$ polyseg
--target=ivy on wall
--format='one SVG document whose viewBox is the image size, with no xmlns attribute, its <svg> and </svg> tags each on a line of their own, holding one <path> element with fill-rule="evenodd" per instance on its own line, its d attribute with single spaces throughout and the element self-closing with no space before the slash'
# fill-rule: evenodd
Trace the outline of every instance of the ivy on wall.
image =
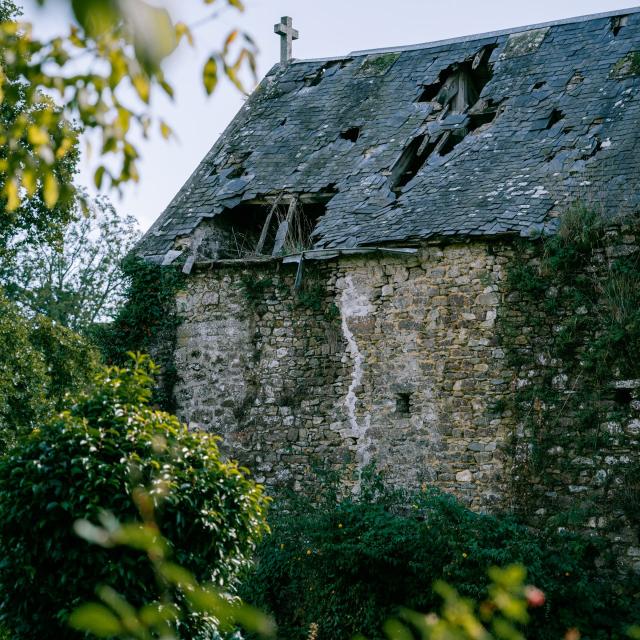
<svg viewBox="0 0 640 640">
<path fill-rule="evenodd" d="M 591 480 L 585 477 L 585 460 L 595 460 L 600 455 L 624 452 L 632 443 L 626 428 L 634 413 L 634 384 L 626 381 L 640 379 L 640 256 L 634 234 L 640 232 L 638 220 L 629 219 L 610 227 L 591 208 L 575 205 L 565 213 L 557 235 L 517 247 L 507 277 L 507 304 L 500 326 L 502 340 L 509 363 L 518 373 L 514 391 L 506 409 L 512 410 L 521 431 L 514 438 L 516 489 L 519 502 L 524 505 L 537 497 L 531 487 L 546 487 L 548 491 L 563 478 L 574 485 L 576 494 L 581 494 L 580 485 Z M 623 513 L 632 521 L 632 514 L 640 512 L 640 463 L 631 464 L 604 470 L 598 484 L 608 501 L 594 510 Z M 590 499 L 574 500 L 586 513 L 594 511 L 593 501 L 597 495 L 590 491 Z M 573 513 L 564 512 L 568 520 L 572 514 L 580 524 L 580 508 Z"/>
<path fill-rule="evenodd" d="M 129 360 L 128 352 L 138 352 L 150 354 L 161 370 L 159 383 L 155 391 L 154 401 L 165 410 L 173 412 L 175 408 L 173 390 L 177 374 L 174 359 L 176 340 L 176 330 L 180 322 L 176 306 L 176 295 L 186 278 L 176 267 L 164 267 L 146 262 L 131 255 L 122 265 L 128 280 L 125 302 L 112 323 L 96 327 L 93 337 L 107 363 L 123 367 Z"/>
</svg>

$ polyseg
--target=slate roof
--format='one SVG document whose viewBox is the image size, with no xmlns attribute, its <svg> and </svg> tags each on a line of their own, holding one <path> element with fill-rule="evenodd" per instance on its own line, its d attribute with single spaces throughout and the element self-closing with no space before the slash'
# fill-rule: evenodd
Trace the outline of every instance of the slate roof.
<svg viewBox="0 0 640 640">
<path fill-rule="evenodd" d="M 175 239 L 190 235 L 200 222 L 244 202 L 281 193 L 306 194 L 335 191 L 313 234 L 315 248 L 370 246 L 446 236 L 527 235 L 552 226 L 561 203 L 577 199 L 593 201 L 608 215 L 640 209 L 640 7 L 533 27 L 395 49 L 353 53 L 341 58 L 295 61 L 283 68 L 277 64 L 266 76 L 178 194 L 138 245 L 137 252 L 151 261 L 165 261 L 176 256 Z M 440 132 L 469 126 L 469 113 L 438 113 L 435 103 L 417 101 L 427 85 L 437 82 L 442 72 L 456 63 L 469 62 L 486 46 L 492 48 L 489 61 L 493 74 L 480 96 L 486 105 L 499 105 L 496 119 L 466 136 L 453 150 L 444 155 L 432 154 L 411 181 L 396 194 L 390 188 L 390 172 L 412 140 L 421 135 L 436 139 Z M 361 129 L 355 143 L 339 135 L 356 126 Z"/>
</svg>

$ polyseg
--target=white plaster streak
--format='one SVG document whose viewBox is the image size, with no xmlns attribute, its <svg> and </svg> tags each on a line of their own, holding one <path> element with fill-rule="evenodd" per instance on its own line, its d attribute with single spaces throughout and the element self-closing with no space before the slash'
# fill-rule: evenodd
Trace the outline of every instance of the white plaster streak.
<svg viewBox="0 0 640 640">
<path fill-rule="evenodd" d="M 351 382 L 345 400 L 345 405 L 352 432 L 357 442 L 359 464 L 366 465 L 370 460 L 370 456 L 367 451 L 369 440 L 365 437 L 370 425 L 370 416 L 366 415 L 362 424 L 358 423 L 356 412 L 357 399 L 356 391 L 361 384 L 364 370 L 363 366 L 365 359 L 359 348 L 354 335 L 349 326 L 348 320 L 352 318 L 365 317 L 374 311 L 365 294 L 358 292 L 351 276 L 345 276 L 346 286 L 342 292 L 339 303 L 341 315 L 341 325 L 343 334 L 347 343 L 347 350 L 353 362 L 353 368 L 351 376 Z"/>
</svg>

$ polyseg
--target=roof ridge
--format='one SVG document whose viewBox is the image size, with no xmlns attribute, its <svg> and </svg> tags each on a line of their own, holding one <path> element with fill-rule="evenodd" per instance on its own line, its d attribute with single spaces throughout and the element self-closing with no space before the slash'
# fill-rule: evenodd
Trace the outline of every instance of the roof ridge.
<svg viewBox="0 0 640 640">
<path fill-rule="evenodd" d="M 605 18 L 640 13 L 640 5 L 635 7 L 623 8 L 610 11 L 567 18 L 558 20 L 503 29 L 484 33 L 474 34 L 418 44 L 373 49 L 357 50 L 345 55 L 322 58 L 302 59 L 293 59 L 292 63 L 303 63 L 342 60 L 348 58 L 383 53 L 399 52 L 433 48 L 453 44 L 461 43 L 524 32 L 532 30 L 592 21 Z"/>
</svg>

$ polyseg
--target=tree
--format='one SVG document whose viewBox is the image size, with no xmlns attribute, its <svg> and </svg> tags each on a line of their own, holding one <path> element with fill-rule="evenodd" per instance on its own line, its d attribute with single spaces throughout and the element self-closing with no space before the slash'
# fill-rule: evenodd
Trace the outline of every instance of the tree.
<svg viewBox="0 0 640 640">
<path fill-rule="evenodd" d="M 4 453 L 14 445 L 21 435 L 27 434 L 44 421 L 54 412 L 61 410 L 67 392 L 80 390 L 87 382 L 97 364 L 97 353 L 89 343 L 77 334 L 41 316 L 30 319 L 25 318 L 14 304 L 5 297 L 0 288 L 0 455 Z"/>
<path fill-rule="evenodd" d="M 4 284 L 7 295 L 18 303 L 30 316 L 41 314 L 73 330 L 84 332 L 97 322 L 112 318 L 122 298 L 125 277 L 121 269 L 122 262 L 139 237 L 136 221 L 132 216 L 120 217 L 105 196 L 94 199 L 86 216 L 76 204 L 75 220 L 65 228 L 60 238 L 48 241 L 37 239 L 18 244 L 15 250 L 15 259 L 0 268 L 0 283 Z"/>
<path fill-rule="evenodd" d="M 98 373 L 89 392 L 80 394 L 66 411 L 45 424 L 0 461 L 0 547 L 9 550 L 0 564 L 0 619 L 17 638 L 54 637 L 59 639 L 80 637 L 66 625 L 71 609 L 93 598 L 95 585 L 109 585 L 137 608 L 157 598 L 157 584 L 140 536 L 136 548 L 105 549 L 80 541 L 72 529 L 76 520 L 133 522 L 139 517 L 132 498 L 148 487 L 145 518 L 152 509 L 167 540 L 173 562 L 189 571 L 199 583 L 214 583 L 219 589 L 232 590 L 242 569 L 246 567 L 257 542 L 266 528 L 264 517 L 267 500 L 260 488 L 235 463 L 221 461 L 214 435 L 191 432 L 174 417 L 149 407 L 152 383 L 149 360 L 139 356 L 130 369 L 107 368 Z M 210 637 L 210 624 L 197 615 L 189 617 L 182 638 Z"/>
<path fill-rule="evenodd" d="M 61 112 L 45 95 L 31 96 L 29 87 L 21 77 L 7 77 L 2 58 L 12 54 L 4 50 L 0 55 L 0 193 L 4 195 L 0 200 L 0 260 L 6 259 L 7 245 L 17 237 L 27 240 L 32 238 L 49 239 L 55 238 L 72 216 L 72 183 L 78 161 L 77 132 L 75 128 L 60 120 Z M 3 29 L 15 26 L 19 13 L 14 3 L 9 0 L 0 0 L 0 24 Z M 38 158 L 37 162 L 46 163 L 48 169 L 46 173 L 36 171 L 22 160 L 23 156 L 30 153 Z M 53 145 L 47 147 L 36 143 L 44 137 L 43 127 L 50 127 L 47 135 Z M 14 174 L 19 169 L 20 181 Z M 13 174 L 10 167 L 17 162 Z M 16 137 L 18 131 L 22 131 L 21 137 Z M 56 195 L 55 202 L 52 196 L 54 190 Z"/>
<path fill-rule="evenodd" d="M 76 122 L 85 130 L 101 132 L 100 162 L 95 171 L 95 183 L 100 188 L 106 180 L 113 188 L 138 177 L 136 165 L 138 153 L 133 142 L 132 130 L 137 128 L 145 137 L 154 124 L 166 139 L 172 134 L 168 123 L 152 116 L 150 109 L 156 87 L 172 98 L 173 90 L 162 73 L 162 63 L 184 39 L 193 44 L 193 30 L 184 23 L 173 23 L 168 12 L 144 0 L 57 0 L 70 6 L 77 22 L 67 34 L 45 41 L 34 39 L 30 25 L 17 23 L 15 7 L 9 0 L 3 0 L 0 28 L 0 104 L 18 112 L 18 116 L 0 123 L 0 145 L 8 151 L 0 160 L 0 173 L 3 177 L 1 207 L 10 220 L 25 197 L 40 191 L 46 207 L 55 208 L 69 186 L 56 167 L 65 161 L 75 148 L 76 132 L 68 123 Z M 255 45 L 249 36 L 234 29 L 228 35 L 219 51 L 212 53 L 202 71 L 203 82 L 208 94 L 215 89 L 220 72 L 242 89 L 241 72 L 247 67 L 255 76 Z M 225 6 L 243 11 L 242 0 L 226 0 Z M 214 0 L 199 0 L 207 6 Z M 214 19 L 217 11 L 205 19 Z"/>
</svg>

